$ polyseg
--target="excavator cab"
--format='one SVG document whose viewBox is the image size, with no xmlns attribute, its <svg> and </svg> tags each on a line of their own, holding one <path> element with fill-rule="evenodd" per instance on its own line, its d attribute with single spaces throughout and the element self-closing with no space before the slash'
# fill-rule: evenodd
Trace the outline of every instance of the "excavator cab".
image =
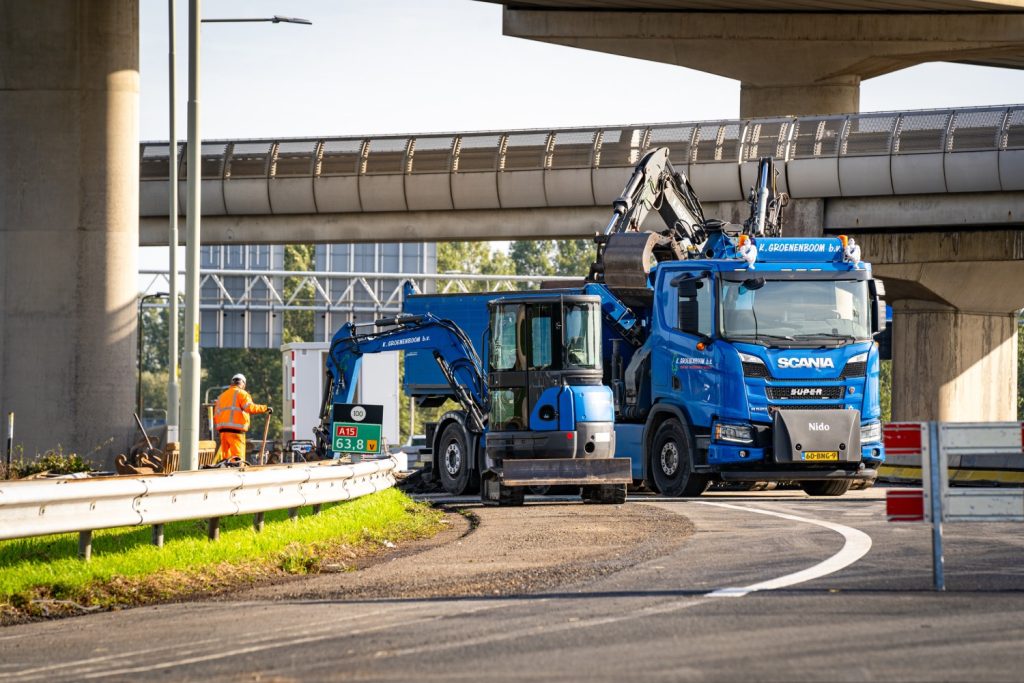
<svg viewBox="0 0 1024 683">
<path fill-rule="evenodd" d="M 491 399 L 483 481 L 485 501 L 521 497 L 525 486 L 555 484 L 604 485 L 615 487 L 602 495 L 616 495 L 631 478 L 625 459 L 614 460 L 613 406 L 610 389 L 602 385 L 601 330 L 600 298 L 588 295 L 555 294 L 548 296 L 512 297 L 495 300 L 489 303 L 490 321 L 489 348 L 487 356 L 488 388 Z"/>
</svg>

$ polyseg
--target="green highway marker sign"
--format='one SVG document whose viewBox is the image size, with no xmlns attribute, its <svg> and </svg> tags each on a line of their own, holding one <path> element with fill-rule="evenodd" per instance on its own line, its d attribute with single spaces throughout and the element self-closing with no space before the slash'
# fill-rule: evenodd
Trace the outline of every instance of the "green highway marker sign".
<svg viewBox="0 0 1024 683">
<path fill-rule="evenodd" d="M 344 404 L 334 404 L 333 409 L 332 434 L 332 449 L 335 453 L 364 454 L 380 454 L 381 448 L 383 406 Z"/>
<path fill-rule="evenodd" d="M 375 454 L 380 453 L 381 425 L 336 422 L 332 423 L 333 443 L 333 451 L 343 453 Z"/>
</svg>

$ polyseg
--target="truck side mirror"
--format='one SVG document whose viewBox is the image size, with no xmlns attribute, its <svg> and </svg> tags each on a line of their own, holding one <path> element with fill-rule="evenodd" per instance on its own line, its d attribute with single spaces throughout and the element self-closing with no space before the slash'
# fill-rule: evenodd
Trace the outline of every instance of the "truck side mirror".
<svg viewBox="0 0 1024 683">
<path fill-rule="evenodd" d="M 678 295 L 681 300 L 684 298 L 696 298 L 698 290 L 704 284 L 699 280 L 695 279 L 684 279 L 676 282 Z"/>
<path fill-rule="evenodd" d="M 886 328 L 886 305 L 884 299 L 885 289 L 882 281 L 874 279 L 868 282 L 873 306 L 871 324 L 871 331 L 873 336 L 883 332 Z"/>
<path fill-rule="evenodd" d="M 678 328 L 683 332 L 696 335 L 700 334 L 698 292 L 705 284 L 703 280 L 695 279 L 688 279 L 677 282 L 678 300 Z"/>
</svg>

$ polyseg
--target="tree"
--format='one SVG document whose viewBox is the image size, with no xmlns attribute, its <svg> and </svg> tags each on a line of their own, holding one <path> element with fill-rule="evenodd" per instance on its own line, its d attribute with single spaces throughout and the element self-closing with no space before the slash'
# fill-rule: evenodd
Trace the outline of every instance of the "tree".
<svg viewBox="0 0 1024 683">
<path fill-rule="evenodd" d="M 536 240 L 511 242 L 509 249 L 509 259 L 517 275 L 568 276 L 585 276 L 596 256 L 596 247 L 592 240 L 580 239 L 578 240 Z"/>
<path fill-rule="evenodd" d="M 283 322 L 282 341 L 286 343 L 292 342 L 313 341 L 315 332 L 315 311 L 287 311 L 283 313 Z M 284 268 L 288 271 L 313 271 L 315 262 L 315 246 L 311 244 L 294 244 L 285 246 L 284 259 Z M 304 277 L 288 277 L 283 284 L 283 295 L 286 302 L 295 294 L 294 304 L 312 305 L 315 298 L 315 289 L 311 283 L 302 284 Z"/>
<path fill-rule="evenodd" d="M 490 275 L 508 275 L 514 272 L 512 264 L 506 255 L 491 249 L 490 244 L 485 242 L 443 242 L 438 244 L 437 255 L 437 272 L 442 273 L 460 273 Z M 471 291 L 485 291 L 486 282 L 474 282 L 467 287 Z M 439 281 L 439 289 L 444 288 L 445 282 Z"/>
</svg>

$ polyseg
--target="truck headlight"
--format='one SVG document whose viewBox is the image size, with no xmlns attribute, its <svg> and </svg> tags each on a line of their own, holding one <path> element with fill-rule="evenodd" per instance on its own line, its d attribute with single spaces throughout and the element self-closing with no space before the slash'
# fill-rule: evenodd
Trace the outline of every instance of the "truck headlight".
<svg viewBox="0 0 1024 683">
<path fill-rule="evenodd" d="M 741 352 L 737 352 L 742 363 L 752 363 L 756 364 L 765 365 L 762 359 L 756 356 L 749 354 Z"/>
<path fill-rule="evenodd" d="M 715 428 L 715 440 L 749 444 L 753 442 L 752 430 L 749 425 L 745 425 L 721 423 L 716 423 Z"/>
<path fill-rule="evenodd" d="M 848 360 L 848 363 L 866 363 L 868 358 L 867 352 L 866 352 L 855 355 Z"/>
<path fill-rule="evenodd" d="M 882 439 L 881 421 L 870 421 L 872 422 L 864 423 L 861 427 L 861 443 L 873 443 L 880 442 Z"/>
</svg>

